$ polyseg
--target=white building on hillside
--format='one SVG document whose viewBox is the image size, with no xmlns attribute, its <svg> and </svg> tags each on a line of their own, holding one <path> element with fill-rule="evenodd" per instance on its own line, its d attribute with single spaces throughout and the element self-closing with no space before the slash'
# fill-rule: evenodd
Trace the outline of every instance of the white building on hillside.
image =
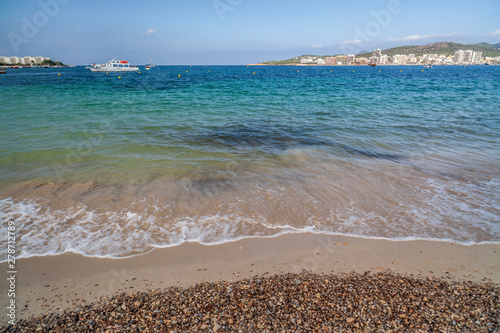
<svg viewBox="0 0 500 333">
<path fill-rule="evenodd" d="M 35 57 L 27 56 L 23 57 L 25 58 L 21 58 L 24 60 L 23 64 L 28 65 L 35 64 Z"/>
<path fill-rule="evenodd" d="M 40 56 L 36 56 L 35 59 L 35 64 L 40 65 L 42 64 L 44 60 L 50 60 L 50 58 L 48 58 Z"/>
<path fill-rule="evenodd" d="M 356 62 L 356 58 L 355 55 L 351 54 L 352 55 L 347 55 L 346 59 L 346 63 L 349 64 L 355 63 Z"/>
<path fill-rule="evenodd" d="M 473 52 L 472 61 L 473 64 L 476 64 L 481 62 L 482 56 L 482 52 Z"/>
<path fill-rule="evenodd" d="M 464 63 L 468 64 L 472 63 L 473 57 L 473 51 L 471 50 L 468 50 L 464 51 Z"/>
<path fill-rule="evenodd" d="M 453 59 L 456 64 L 460 64 L 464 62 L 465 54 L 464 50 L 460 50 L 456 51 Z"/>
<path fill-rule="evenodd" d="M 38 57 L 27 56 L 21 57 L 13 56 L 7 57 L 9 56 L 0 56 L 0 64 L 9 65 L 20 65 L 29 66 L 37 64 L 35 65 L 40 65 L 42 64 L 44 60 L 49 60 L 51 59 L 47 57 L 37 56 Z"/>
</svg>

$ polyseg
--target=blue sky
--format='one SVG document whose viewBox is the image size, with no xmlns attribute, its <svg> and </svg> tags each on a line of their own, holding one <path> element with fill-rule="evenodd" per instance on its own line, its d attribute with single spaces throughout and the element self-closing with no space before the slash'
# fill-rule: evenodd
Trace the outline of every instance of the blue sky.
<svg viewBox="0 0 500 333">
<path fill-rule="evenodd" d="M 326 55 L 343 53 L 356 54 L 363 50 L 371 51 L 376 48 L 386 48 L 402 45 L 421 45 L 438 41 L 449 41 L 465 43 L 489 42 L 500 43 L 500 0 L 444 0 L 438 1 L 418 0 L 359 0 L 355 1 L 315 0 L 306 1 L 286 0 L 153 0 L 146 1 L 118 0 L 99 1 L 92 0 L 0 0 L 0 55 L 35 56 L 47 56 L 73 65 L 107 61 L 113 57 L 127 59 L 132 63 L 145 64 L 151 56 L 155 64 L 175 65 L 180 64 L 241 64 L 290 58 L 302 54 L 315 54 Z"/>
</svg>

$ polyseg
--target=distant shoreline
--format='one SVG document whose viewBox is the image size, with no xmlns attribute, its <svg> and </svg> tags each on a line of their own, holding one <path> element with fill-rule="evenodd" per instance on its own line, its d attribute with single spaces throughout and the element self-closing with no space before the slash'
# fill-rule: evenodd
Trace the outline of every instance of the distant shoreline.
<svg viewBox="0 0 500 333">
<path fill-rule="evenodd" d="M 343 65 L 335 65 L 313 64 L 296 64 L 291 63 L 287 64 L 248 64 L 245 66 L 286 66 L 309 67 L 369 67 L 369 64 L 361 64 L 355 65 L 357 64 Z M 394 64 L 382 64 L 380 65 L 376 65 L 376 67 L 400 67 L 404 66 L 411 67 L 422 67 L 426 64 L 406 64 L 402 65 Z M 438 65 L 431 65 L 434 66 L 447 66 L 445 67 L 454 66 L 460 67 L 477 66 L 487 66 L 483 64 L 465 64 L 467 65 L 459 64 L 440 64 Z M 488 66 L 499 66 L 496 64 L 488 64 Z"/>
<path fill-rule="evenodd" d="M 8 66 L 0 65 L 0 68 L 5 69 L 9 69 L 34 68 L 57 68 L 76 67 L 74 66 L 65 65 L 47 66 L 24 66 L 20 65 Z"/>
</svg>

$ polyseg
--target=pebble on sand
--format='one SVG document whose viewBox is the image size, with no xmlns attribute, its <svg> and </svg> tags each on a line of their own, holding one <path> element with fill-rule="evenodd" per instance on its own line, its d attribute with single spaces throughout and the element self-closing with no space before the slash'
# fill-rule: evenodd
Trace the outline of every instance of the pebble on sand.
<svg viewBox="0 0 500 333">
<path fill-rule="evenodd" d="M 1 327 L 2 332 L 85 332 L 89 331 L 110 332 L 300 332 L 308 331 L 325 332 L 367 331 L 454 332 L 470 331 L 477 332 L 500 332 L 500 286 L 496 284 L 447 281 L 435 278 L 421 278 L 399 275 L 389 272 L 357 274 L 325 275 L 304 272 L 300 274 L 287 274 L 268 277 L 257 276 L 236 282 L 203 282 L 187 288 L 171 287 L 162 291 L 138 292 L 99 299 L 96 303 L 87 305 L 75 310 L 68 310 L 61 314 L 51 314 L 20 321 L 14 326 Z"/>
</svg>

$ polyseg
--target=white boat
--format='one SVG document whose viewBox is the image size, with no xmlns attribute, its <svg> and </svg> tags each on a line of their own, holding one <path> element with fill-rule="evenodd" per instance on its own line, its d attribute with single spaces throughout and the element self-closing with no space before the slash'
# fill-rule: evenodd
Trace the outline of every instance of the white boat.
<svg viewBox="0 0 500 333">
<path fill-rule="evenodd" d="M 427 64 L 422 67 L 424 68 L 433 68 L 431 64 Z"/>
<path fill-rule="evenodd" d="M 150 70 L 150 69 L 155 67 L 154 63 L 153 62 L 151 57 L 150 56 L 151 64 L 146 64 L 145 66 L 145 70 Z"/>
<path fill-rule="evenodd" d="M 92 64 L 92 66 L 88 67 L 92 72 L 132 72 L 139 71 L 139 67 L 133 66 L 126 60 L 117 60 L 113 59 L 108 62 L 109 63 L 103 64 Z"/>
</svg>

